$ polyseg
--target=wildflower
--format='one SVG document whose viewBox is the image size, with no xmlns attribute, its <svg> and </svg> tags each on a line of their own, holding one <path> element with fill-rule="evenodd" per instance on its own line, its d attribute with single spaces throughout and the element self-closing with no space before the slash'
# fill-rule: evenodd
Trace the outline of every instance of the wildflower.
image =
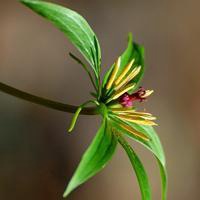
<svg viewBox="0 0 200 200">
<path fill-rule="evenodd" d="M 134 59 L 130 61 L 120 73 L 121 58 L 118 58 L 109 78 L 106 86 L 106 90 L 108 95 L 106 102 L 106 104 L 111 104 L 109 112 L 111 118 L 116 119 L 120 121 L 119 126 L 123 129 L 127 131 L 144 140 L 149 140 L 149 138 L 132 127 L 129 123 L 133 123 L 141 125 L 145 125 L 149 126 L 158 125 L 153 121 L 157 119 L 149 113 L 141 112 L 136 111 L 133 107 L 135 101 L 143 102 L 155 91 L 151 90 L 145 90 L 142 86 L 136 91 L 130 94 L 130 90 L 131 91 L 136 89 L 136 84 L 134 80 L 141 70 L 141 66 L 133 66 L 135 61 Z M 117 101 L 118 108 L 112 108 L 112 101 L 116 106 Z"/>
</svg>

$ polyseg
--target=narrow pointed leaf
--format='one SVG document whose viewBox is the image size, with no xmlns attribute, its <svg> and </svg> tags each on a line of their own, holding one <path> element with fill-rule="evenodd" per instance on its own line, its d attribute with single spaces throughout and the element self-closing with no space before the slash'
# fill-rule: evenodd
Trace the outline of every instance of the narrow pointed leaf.
<svg viewBox="0 0 200 200">
<path fill-rule="evenodd" d="M 117 137 L 119 142 L 122 146 L 126 152 L 135 171 L 139 184 L 141 192 L 142 200 L 151 200 L 151 191 L 149 182 L 147 174 L 144 168 L 142 163 L 137 155 L 132 148 L 128 143 L 123 137 L 122 135 L 118 134 L 117 133 Z"/>
<path fill-rule="evenodd" d="M 34 11 L 50 21 L 58 28 L 61 30 L 83 55 L 93 68 L 94 72 L 95 72 L 96 76 L 98 76 L 100 64 L 96 67 L 96 62 L 97 60 L 99 64 L 100 63 L 101 57 L 100 45 L 99 44 L 97 38 L 95 34 L 85 19 L 75 11 L 69 9 L 59 5 L 38 0 L 21 0 L 21 2 L 30 8 Z M 92 54 L 94 54 L 95 58 L 93 58 Z"/>
<path fill-rule="evenodd" d="M 167 181 L 168 183 L 167 176 L 167 171 L 166 166 L 162 164 L 160 160 L 157 158 L 158 164 L 160 169 L 160 173 L 162 185 L 162 200 L 167 200 Z"/>
<path fill-rule="evenodd" d="M 128 39 L 128 45 L 126 49 L 122 55 L 121 56 L 121 63 L 120 68 L 118 72 L 118 76 L 127 65 L 131 60 L 135 59 L 134 64 L 132 70 L 134 67 L 141 66 L 141 70 L 140 73 L 129 83 L 136 83 L 137 85 L 138 86 L 143 76 L 144 72 L 144 48 L 140 45 L 136 43 L 133 42 L 133 39 L 131 34 L 130 32 Z M 103 81 L 103 87 L 106 84 L 114 66 L 114 64 L 108 71 L 105 75 Z"/>
<path fill-rule="evenodd" d="M 115 137 L 112 133 L 111 129 L 106 119 L 104 119 L 104 120 L 94 139 L 89 147 L 84 154 L 78 167 L 68 185 L 65 192 L 64 193 L 63 197 L 67 197 L 72 191 L 80 185 L 87 181 L 90 178 L 103 169 L 109 160 L 111 159 L 114 152 L 116 148 L 117 141 Z"/>
<path fill-rule="evenodd" d="M 166 200 L 167 188 L 167 179 L 166 162 L 164 153 L 162 145 L 158 136 L 152 126 L 140 125 L 133 123 L 121 121 L 117 119 L 113 119 L 113 125 L 122 133 L 123 133 L 134 140 L 141 143 L 142 144 L 154 154 L 158 162 L 159 168 L 160 168 L 160 172 L 162 184 L 162 200 Z M 134 135 L 128 131 L 124 129 L 119 126 L 120 123 L 125 123 L 140 132 L 146 135 L 150 140 L 148 141 L 142 139 Z"/>
</svg>

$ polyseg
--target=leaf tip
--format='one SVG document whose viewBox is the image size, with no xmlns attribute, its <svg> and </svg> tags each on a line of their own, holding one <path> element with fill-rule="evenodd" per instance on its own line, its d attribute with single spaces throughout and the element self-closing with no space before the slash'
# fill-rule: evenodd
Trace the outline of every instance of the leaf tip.
<svg viewBox="0 0 200 200">
<path fill-rule="evenodd" d="M 63 198 L 67 198 L 77 187 L 81 185 L 84 181 L 83 182 L 77 181 L 77 179 L 74 175 L 68 184 L 63 194 Z"/>
<path fill-rule="evenodd" d="M 71 133 L 73 129 L 73 127 L 71 127 L 66 131 L 69 133 Z"/>
<path fill-rule="evenodd" d="M 63 193 L 63 198 L 66 198 L 69 194 L 67 190 Z"/>
<path fill-rule="evenodd" d="M 128 35 L 128 41 L 133 41 L 133 36 L 131 32 L 129 32 Z"/>
<path fill-rule="evenodd" d="M 40 0 L 20 0 L 18 1 L 24 4 L 27 4 L 39 1 Z"/>
<path fill-rule="evenodd" d="M 40 0 L 19 0 L 19 2 L 32 9 L 33 9 L 33 7 L 39 3 L 44 2 Z"/>
</svg>

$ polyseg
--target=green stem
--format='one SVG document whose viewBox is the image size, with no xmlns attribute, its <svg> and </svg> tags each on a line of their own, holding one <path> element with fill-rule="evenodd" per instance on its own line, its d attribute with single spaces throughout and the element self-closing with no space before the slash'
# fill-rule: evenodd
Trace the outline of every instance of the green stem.
<svg viewBox="0 0 200 200">
<path fill-rule="evenodd" d="M 0 83 L 0 91 L 24 100 L 40 105 L 53 109 L 60 111 L 71 113 L 75 113 L 78 108 L 78 106 L 70 105 L 61 103 L 37 96 L 27 93 L 12 87 L 1 82 Z M 95 107 L 88 107 L 82 109 L 80 114 L 87 115 L 97 115 L 98 113 L 98 109 Z"/>
<path fill-rule="evenodd" d="M 101 84 L 100 75 L 98 78 L 98 101 L 99 101 L 101 96 L 101 92 L 102 88 L 101 89 Z"/>
<path fill-rule="evenodd" d="M 82 66 L 87 73 L 88 74 L 93 86 L 97 93 L 97 86 L 96 86 L 94 81 L 92 75 L 87 67 L 80 59 L 70 52 L 69 54 L 71 57 L 72 58 Z"/>
<path fill-rule="evenodd" d="M 90 100 L 80 105 L 74 115 L 72 119 L 72 121 L 70 125 L 70 127 L 68 131 L 68 132 L 72 132 L 72 131 L 74 128 L 79 115 L 80 115 L 81 112 L 87 104 L 91 103 L 95 103 L 97 106 L 98 103 L 96 101 Z"/>
</svg>

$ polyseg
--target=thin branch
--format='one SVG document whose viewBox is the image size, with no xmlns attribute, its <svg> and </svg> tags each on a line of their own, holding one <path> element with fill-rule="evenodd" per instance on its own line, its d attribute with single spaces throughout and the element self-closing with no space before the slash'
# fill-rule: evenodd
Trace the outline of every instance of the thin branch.
<svg viewBox="0 0 200 200">
<path fill-rule="evenodd" d="M 27 93 L 12 87 L 1 82 L 0 83 L 0 91 L 24 100 L 40 105 L 53 109 L 60 111 L 71 113 L 75 113 L 78 108 L 78 106 L 70 105 L 61 103 L 37 96 Z M 98 114 L 97 109 L 94 107 L 89 107 L 87 108 L 83 108 L 81 112 L 81 114 L 86 115 L 94 115 Z"/>
<path fill-rule="evenodd" d="M 88 74 L 93 86 L 97 93 L 97 86 L 96 86 L 94 81 L 92 75 L 87 67 L 80 59 L 70 52 L 69 54 L 71 58 L 72 58 L 82 66 L 87 73 Z"/>
</svg>

